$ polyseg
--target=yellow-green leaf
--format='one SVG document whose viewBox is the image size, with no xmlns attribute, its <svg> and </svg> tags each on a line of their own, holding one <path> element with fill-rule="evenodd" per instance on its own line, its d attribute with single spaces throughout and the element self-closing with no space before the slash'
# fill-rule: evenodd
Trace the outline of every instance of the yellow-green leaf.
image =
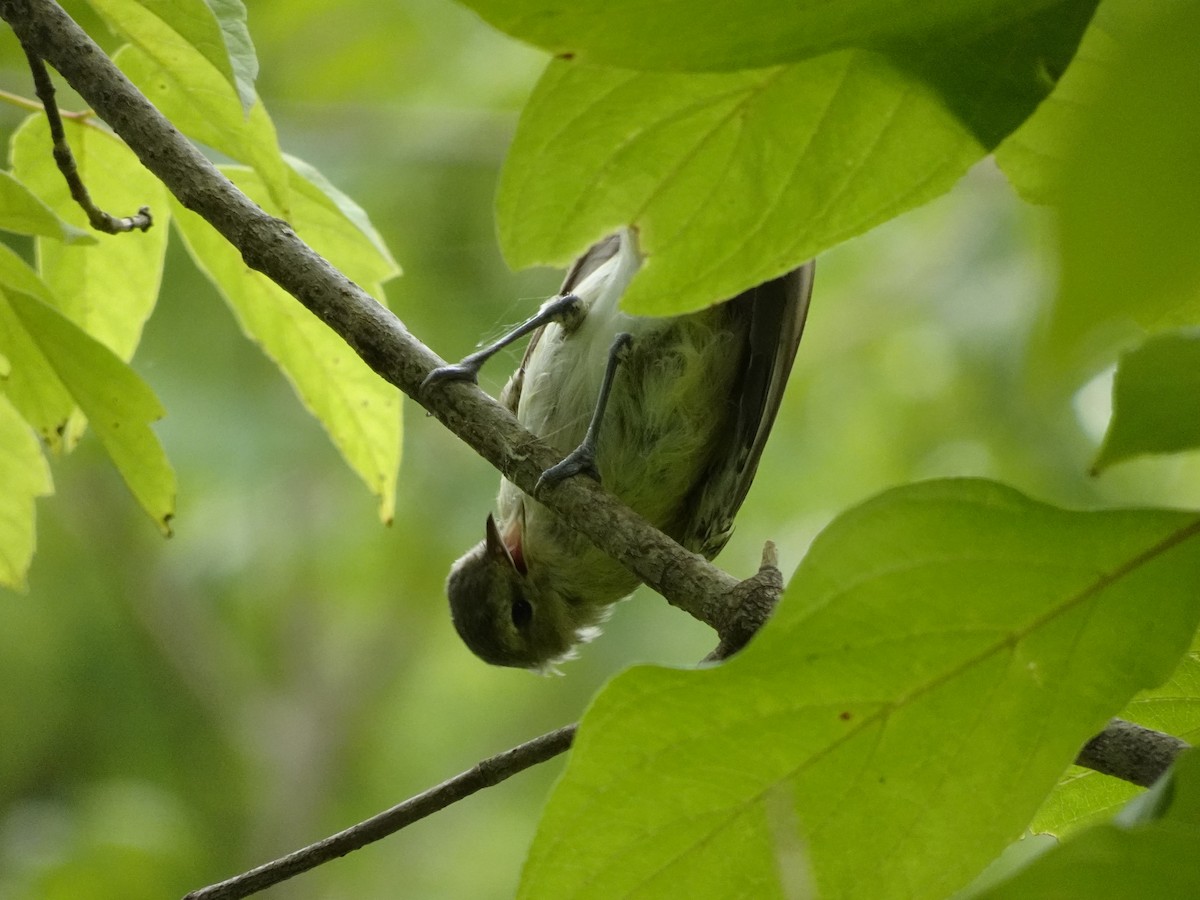
<svg viewBox="0 0 1200 900">
<path fill-rule="evenodd" d="M 380 516 L 387 523 L 392 519 L 400 448 L 399 393 L 366 365 L 344 341 L 283 290 L 261 274 L 250 270 L 234 248 L 196 215 L 177 209 L 177 223 L 193 258 L 225 298 L 247 336 L 258 343 L 291 382 L 305 406 L 318 418 L 349 465 L 379 499 Z M 397 273 L 393 260 L 375 244 L 374 229 L 364 230 L 343 209 L 348 200 L 334 201 L 316 182 L 294 172 L 290 223 L 299 235 L 357 283 L 377 297 L 384 296 L 379 282 Z M 253 170 L 228 166 L 224 172 L 251 198 L 276 214 L 261 178 Z"/>
<path fill-rule="evenodd" d="M 1195 49 L 1200 30 L 1200 4 L 1161 0 L 1109 0 L 1106 21 L 1118 25 L 1111 61 L 1090 86 L 1076 139 L 1067 148 L 1067 161 L 1061 183 L 1060 252 L 1060 288 L 1041 350 L 1041 361 L 1048 372 L 1076 381 L 1109 362 L 1115 347 L 1125 344 L 1140 330 L 1157 331 L 1200 324 L 1200 164 L 1200 56 Z"/>
<path fill-rule="evenodd" d="M 1048 204 L 1061 200 L 1062 180 L 1070 165 L 1068 157 L 1092 102 L 1097 84 L 1102 83 L 1115 56 L 1114 31 L 1119 33 L 1121 22 L 1114 20 L 1111 4 L 1101 4 L 1081 41 L 1076 55 L 1052 92 L 1027 121 L 1004 141 L 995 153 L 996 161 L 1023 198 L 1031 203 Z"/>
<path fill-rule="evenodd" d="M 0 229 L 20 234 L 48 236 L 67 243 L 89 244 L 95 242 L 95 238 L 89 233 L 62 220 L 11 173 L 0 171 Z M 46 159 L 52 167 L 51 149 L 48 144 L 45 150 Z"/>
<path fill-rule="evenodd" d="M 55 376 L 44 356 L 31 340 L 22 325 L 4 309 L 0 309 L 0 348 L 17 361 L 14 375 L 11 364 L 5 366 L 6 390 L 10 399 L 32 427 L 39 433 L 49 448 L 56 452 L 72 449 L 82 431 L 83 424 L 74 401 Z M 59 302 L 50 289 L 18 254 L 0 243 L 0 287 L 32 296 L 51 306 L 58 307 Z"/>
<path fill-rule="evenodd" d="M 170 534 L 169 523 L 174 511 L 175 475 L 150 424 L 164 414 L 158 399 L 140 377 L 113 353 L 48 304 L 22 293 L 8 290 L 0 302 L 0 349 L 9 357 L 13 367 L 10 384 L 29 366 L 33 373 L 25 377 L 54 398 L 67 397 L 70 405 L 78 404 L 133 495 L 164 533 Z M 10 387 L 9 395 L 19 407 Z M 16 338 L 8 347 L 4 342 Z"/>
<path fill-rule="evenodd" d="M 255 100 L 254 79 L 257 73 L 257 62 L 245 23 L 246 10 L 240 0 L 222 0 L 219 8 L 202 0 L 88 0 L 113 28 L 135 44 L 157 53 L 166 41 L 186 43 L 208 62 L 237 91 L 245 109 L 249 109 Z"/>
<path fill-rule="evenodd" d="M 0 584 L 23 590 L 29 565 L 36 545 L 35 498 L 53 492 L 49 468 L 36 438 L 29 425 L 1 391 L 0 394 Z"/>
<path fill-rule="evenodd" d="M 50 362 L 8 303 L 0 302 L 0 352 L 8 359 L 9 367 L 5 383 L 5 391 L 10 401 L 51 450 L 57 452 L 71 449 L 74 440 L 66 436 L 68 422 L 76 408 L 76 402 L 59 378 Z M 17 296 L 22 293 L 45 297 L 6 282 L 6 295 Z"/>
<path fill-rule="evenodd" d="M 0 242 L 0 285 L 31 295 L 53 306 L 58 306 L 59 302 L 50 289 L 19 255 L 6 245 Z"/>
<path fill-rule="evenodd" d="M 114 60 L 126 75 L 179 130 L 190 137 L 254 168 L 266 183 L 275 206 L 286 210 L 288 201 L 289 170 L 281 154 L 274 125 L 260 99 L 244 111 L 237 93 L 215 68 L 193 48 L 182 42 L 152 54 L 145 47 L 127 46 L 114 55 Z"/>
<path fill-rule="evenodd" d="M 124 360 L 132 358 L 144 324 L 154 307 L 158 295 L 169 233 L 170 209 L 165 188 L 144 167 L 123 142 L 97 127 L 69 120 L 63 125 L 80 174 L 97 206 L 115 216 L 133 215 L 142 205 L 151 208 L 155 223 L 148 231 L 99 236 L 100 247 L 73 247 L 43 238 L 36 243 L 39 270 L 62 312 Z M 67 185 L 50 156 L 51 141 L 44 115 L 28 118 L 12 137 L 13 169 L 50 208 L 67 221 L 86 227 L 86 215 L 70 196 Z"/>
<path fill-rule="evenodd" d="M 254 83 L 258 73 L 258 59 L 247 24 L 247 10 L 242 0 L 207 0 L 206 5 L 210 7 L 217 20 L 238 90 L 246 110 L 251 107 L 255 98 Z"/>
<path fill-rule="evenodd" d="M 1113 385 L 1113 416 L 1092 470 L 1098 472 L 1116 463 L 1144 454 L 1165 454 L 1200 448 L 1200 333 L 1188 331 L 1156 335 L 1137 348 L 1121 355 Z"/>
</svg>

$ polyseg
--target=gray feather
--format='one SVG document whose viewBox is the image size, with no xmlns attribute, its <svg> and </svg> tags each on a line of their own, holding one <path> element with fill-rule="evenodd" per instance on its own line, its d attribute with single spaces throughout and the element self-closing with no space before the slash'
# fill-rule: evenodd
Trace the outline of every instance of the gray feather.
<svg viewBox="0 0 1200 900">
<path fill-rule="evenodd" d="M 809 261 L 805 266 L 751 289 L 728 302 L 730 314 L 739 321 L 746 341 L 744 370 L 731 398 L 730 420 L 722 443 L 714 449 L 712 464 L 688 501 L 678 539 L 687 547 L 712 559 L 725 545 L 732 533 L 733 521 L 752 484 L 764 448 L 778 412 L 803 332 L 812 291 L 814 263 Z"/>
</svg>

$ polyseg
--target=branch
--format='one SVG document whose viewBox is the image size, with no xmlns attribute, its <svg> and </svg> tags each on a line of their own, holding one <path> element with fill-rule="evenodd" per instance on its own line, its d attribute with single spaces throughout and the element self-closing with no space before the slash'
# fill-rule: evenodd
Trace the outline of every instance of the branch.
<svg viewBox="0 0 1200 900">
<path fill-rule="evenodd" d="M 77 24 L 52 0 L 0 0 L 0 13 L 31 52 L 50 63 L 133 150 L 145 167 L 161 180 L 185 207 L 199 214 L 240 251 L 246 263 L 279 285 L 343 338 L 374 371 L 425 408 L 508 479 L 556 513 L 672 603 L 719 631 L 730 617 L 728 596 L 738 581 L 660 533 L 591 479 L 569 479 L 553 487 L 536 490 L 539 474 L 560 460 L 556 452 L 517 423 L 513 416 L 473 384 L 452 383 L 421 395 L 419 389 L 428 372 L 445 363 L 412 335 L 396 317 L 304 243 L 285 222 L 268 215 L 242 193 L 160 114 Z"/>
<path fill-rule="evenodd" d="M 1091 739 L 1081 750 L 1075 764 L 1148 788 L 1163 775 L 1179 754 L 1191 746 L 1185 741 L 1172 735 L 1152 730 L 1115 717 L 1102 732 Z"/>
<path fill-rule="evenodd" d="M 143 206 L 135 216 L 117 218 L 98 208 L 93 202 L 87 189 L 79 175 L 73 154 L 67 141 L 55 95 L 55 88 L 43 61 L 30 46 L 23 44 L 35 86 L 35 90 L 47 118 L 53 144 L 52 155 L 68 186 L 71 196 L 87 215 L 89 222 L 94 229 L 111 235 L 136 230 L 147 231 L 153 223 L 149 207 Z"/>
<path fill-rule="evenodd" d="M 189 893 L 182 900 L 233 900 L 251 895 L 385 837 L 484 788 L 493 786 L 526 769 L 555 757 L 566 751 L 573 741 L 577 725 L 567 725 L 484 760 L 467 771 L 362 822 L 306 847 L 229 879 Z"/>
<path fill-rule="evenodd" d="M 492 786 L 526 769 L 566 752 L 572 744 L 578 727 L 577 723 L 561 727 L 480 762 L 471 769 L 362 822 L 312 844 L 226 880 L 189 893 L 182 900 L 237 900 L 258 892 L 390 835 L 486 787 Z M 767 581 L 780 576 L 774 565 L 774 545 L 768 542 L 763 555 L 763 564 L 755 579 Z M 726 648 L 724 641 L 705 661 L 718 661 L 737 651 L 741 645 Z"/>
</svg>

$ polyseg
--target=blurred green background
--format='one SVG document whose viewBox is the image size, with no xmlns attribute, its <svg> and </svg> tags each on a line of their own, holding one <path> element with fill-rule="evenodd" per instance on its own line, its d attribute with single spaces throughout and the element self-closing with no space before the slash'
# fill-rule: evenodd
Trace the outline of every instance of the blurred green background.
<svg viewBox="0 0 1200 900">
<path fill-rule="evenodd" d="M 39 504 L 39 546 L 26 595 L 0 590 L 0 898 L 165 898 L 219 880 L 356 822 L 523 740 L 576 718 L 605 679 L 633 662 L 689 665 L 712 647 L 707 631 L 645 590 L 617 610 L 603 636 L 557 678 L 485 667 L 460 644 L 449 623 L 441 586 L 450 561 L 479 538 L 498 480 L 491 469 L 417 408 L 405 407 L 405 454 L 394 526 L 379 525 L 373 500 L 347 470 L 277 372 L 241 335 L 215 293 L 176 246 L 171 252 L 161 299 L 134 363 L 170 411 L 158 429 L 181 480 L 175 537 L 165 542 L 137 508 L 92 438 L 53 467 L 57 493 Z M 1107 386 L 1034 385 L 1024 373 L 1029 347 L 1055 289 L 1053 221 L 1020 202 L 991 163 L 984 163 L 946 197 L 829 253 L 821 262 L 809 328 L 773 439 L 722 565 L 739 576 L 752 572 L 763 540 L 776 539 L 788 575 L 818 530 L 839 511 L 890 485 L 941 475 L 983 475 L 1007 481 L 1034 496 L 1069 505 L 1200 502 L 1195 458 L 1135 462 L 1093 481 L 1084 475 L 1107 417 Z M 287 151 L 308 160 L 365 207 L 406 272 L 389 286 L 389 303 L 417 336 L 451 359 L 523 316 L 558 286 L 559 272 L 509 273 L 495 243 L 490 201 L 516 116 L 546 57 L 493 32 L 449 0 L 249 0 L 250 26 L 262 61 L 259 87 Z M 497 898 L 509 896 L 560 759 L 485 792 L 401 833 L 263 895 L 294 898 Z M 12 34 L 0 35 L 0 88 L 30 96 L 29 78 Z M 484 386 L 495 391 L 516 359 L 513 354 L 487 371 Z M 111 50 L 113 42 L 79 3 L 67 5 Z M 24 115 L 0 104 L 5 137 Z"/>
</svg>

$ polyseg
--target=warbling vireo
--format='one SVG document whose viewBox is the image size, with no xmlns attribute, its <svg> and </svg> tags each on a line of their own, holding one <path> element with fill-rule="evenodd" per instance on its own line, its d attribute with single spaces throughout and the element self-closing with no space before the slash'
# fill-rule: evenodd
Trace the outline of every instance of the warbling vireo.
<svg viewBox="0 0 1200 900">
<path fill-rule="evenodd" d="M 499 340 L 456 364 L 433 371 L 425 383 L 474 378 L 485 359 L 521 336 L 534 332 L 521 364 L 501 393 L 501 400 L 528 429 L 568 456 L 541 476 L 553 482 L 580 473 L 590 474 L 639 514 L 688 549 L 712 559 L 728 541 L 735 516 L 750 487 L 800 341 L 812 285 L 812 263 L 702 311 L 671 318 L 636 317 L 621 312 L 618 303 L 641 263 L 633 233 L 624 230 L 592 246 L 570 269 L 559 295 L 545 302 L 537 314 Z M 514 484 L 502 479 L 495 513 L 487 517 L 485 538 L 454 563 L 446 584 L 455 628 L 471 650 L 488 663 L 546 671 L 573 655 L 575 646 L 595 637 L 612 604 L 631 593 L 639 580 Z"/>
</svg>

